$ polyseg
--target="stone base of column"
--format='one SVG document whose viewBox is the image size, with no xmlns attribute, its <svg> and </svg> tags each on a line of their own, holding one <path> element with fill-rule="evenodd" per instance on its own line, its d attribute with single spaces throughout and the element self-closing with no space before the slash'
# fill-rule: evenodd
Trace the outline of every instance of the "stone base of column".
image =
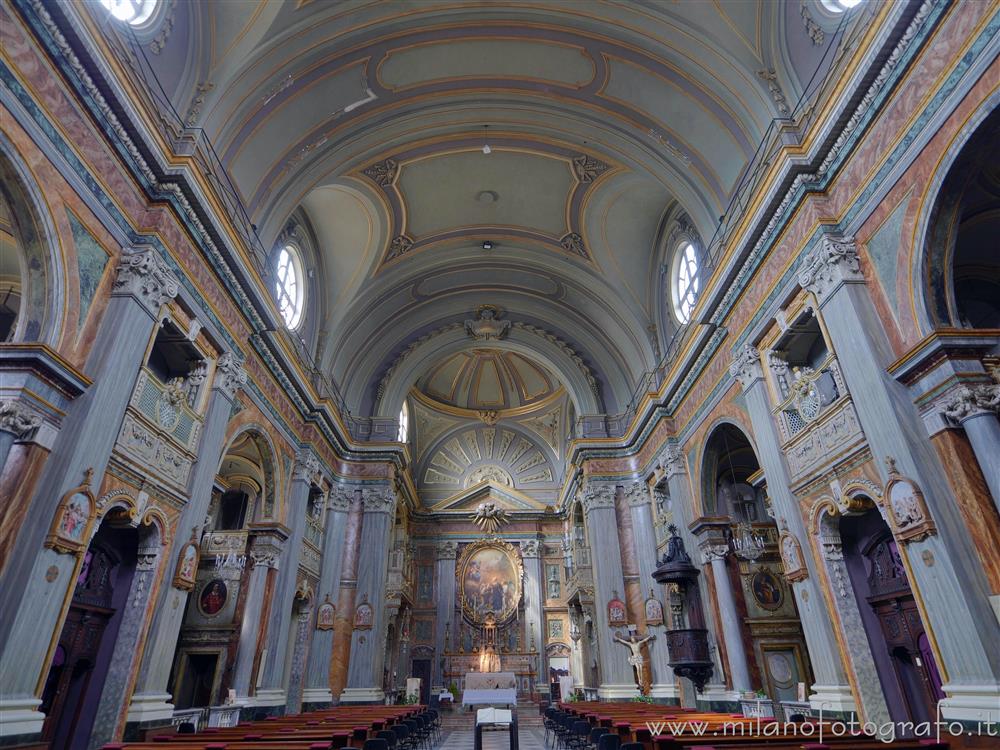
<svg viewBox="0 0 1000 750">
<path fill-rule="evenodd" d="M 169 702 L 173 696 L 169 694 L 137 694 L 132 697 L 126 719 L 126 723 L 136 723 L 145 724 L 160 723 L 165 720 L 168 724 L 174 713 L 174 705 Z"/>
<path fill-rule="evenodd" d="M 650 694 L 654 699 L 660 699 L 679 700 L 681 693 L 679 687 L 675 684 L 660 683 L 651 685 Z"/>
<path fill-rule="evenodd" d="M 286 691 L 282 688 L 266 688 L 258 689 L 253 697 L 246 699 L 247 705 L 257 707 L 284 706 L 286 702 Z"/>
<path fill-rule="evenodd" d="M 333 697 L 331 691 L 327 688 L 305 688 L 303 691 L 302 700 L 303 710 L 315 710 L 330 707 L 333 702 Z"/>
<path fill-rule="evenodd" d="M 339 702 L 342 704 L 346 703 L 365 704 L 380 704 L 384 703 L 385 697 L 383 691 L 379 688 L 371 687 L 373 688 L 345 688 L 340 697 Z"/>
<path fill-rule="evenodd" d="M 37 710 L 42 701 L 32 696 L 28 698 L 9 698 L 0 700 L 0 725 L 3 744 L 10 744 L 13 739 L 36 739 L 41 732 L 46 715 Z"/>
<path fill-rule="evenodd" d="M 1000 714 L 1000 685 L 995 684 L 985 685 L 965 685 L 945 684 L 942 689 L 947 697 L 939 703 L 939 713 L 943 719 L 971 723 L 996 723 Z"/>
<path fill-rule="evenodd" d="M 640 695 L 638 687 L 634 684 L 603 684 L 598 687 L 598 699 L 610 701 L 624 699 L 629 699 Z"/>
<path fill-rule="evenodd" d="M 845 715 L 857 713 L 857 707 L 849 685 L 820 685 L 816 684 L 811 687 L 811 693 L 809 697 L 810 708 L 817 712 L 821 710 L 825 713 Z"/>
</svg>

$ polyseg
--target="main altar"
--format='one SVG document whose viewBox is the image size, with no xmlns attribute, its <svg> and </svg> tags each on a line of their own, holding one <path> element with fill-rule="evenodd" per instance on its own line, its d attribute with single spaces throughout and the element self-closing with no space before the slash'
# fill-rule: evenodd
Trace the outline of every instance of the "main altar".
<svg viewBox="0 0 1000 750">
<path fill-rule="evenodd" d="M 523 600 L 523 566 L 519 549 L 497 537 L 473 542 L 463 548 L 456 569 L 458 603 L 462 616 L 454 632 L 446 631 L 443 675 L 446 684 L 456 683 L 466 703 L 502 703 L 516 703 L 516 695 L 528 695 L 534 692 L 539 654 L 533 636 L 527 645 L 523 643 L 524 630 L 521 615 Z M 487 696 L 485 692 L 497 690 L 505 692 Z"/>
</svg>

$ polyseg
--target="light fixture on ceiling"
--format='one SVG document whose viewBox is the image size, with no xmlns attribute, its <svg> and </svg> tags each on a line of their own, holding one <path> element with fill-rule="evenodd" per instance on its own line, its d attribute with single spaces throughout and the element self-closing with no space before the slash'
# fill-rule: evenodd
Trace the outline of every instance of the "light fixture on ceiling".
<svg viewBox="0 0 1000 750">
<path fill-rule="evenodd" d="M 488 125 L 484 125 L 484 140 L 482 148 L 482 153 L 485 155 L 489 155 L 492 151 L 492 150 L 488 142 Z"/>
<path fill-rule="evenodd" d="M 482 249 L 486 251 L 491 251 L 494 246 L 493 242 L 490 240 L 484 240 L 482 243 Z"/>
</svg>

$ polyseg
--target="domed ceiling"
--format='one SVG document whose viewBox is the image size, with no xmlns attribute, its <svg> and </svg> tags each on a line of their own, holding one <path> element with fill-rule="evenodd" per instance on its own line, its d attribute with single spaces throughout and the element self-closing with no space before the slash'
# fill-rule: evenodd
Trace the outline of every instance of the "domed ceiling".
<svg viewBox="0 0 1000 750">
<path fill-rule="evenodd" d="M 441 404 L 471 410 L 502 410 L 537 404 L 555 394 L 560 387 L 557 379 L 543 366 L 519 353 L 486 348 L 454 353 L 432 367 L 416 384 L 417 390 Z"/>
</svg>

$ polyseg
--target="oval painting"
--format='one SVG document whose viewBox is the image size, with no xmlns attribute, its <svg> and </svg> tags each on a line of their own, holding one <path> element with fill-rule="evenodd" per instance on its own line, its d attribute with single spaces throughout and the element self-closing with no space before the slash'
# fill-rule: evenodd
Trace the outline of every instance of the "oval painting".
<svg viewBox="0 0 1000 750">
<path fill-rule="evenodd" d="M 228 590 L 226 584 L 222 579 L 216 578 L 209 582 L 203 589 L 199 598 L 199 607 L 202 613 L 208 616 L 212 616 L 218 614 L 224 607 L 228 598 Z"/>
<path fill-rule="evenodd" d="M 520 571 L 508 552 L 497 547 L 484 547 L 473 552 L 465 562 L 462 577 L 462 593 L 464 609 L 473 622 L 482 623 L 487 613 L 493 612 L 498 622 L 502 622 L 513 614 L 519 602 L 521 591 Z"/>
</svg>

